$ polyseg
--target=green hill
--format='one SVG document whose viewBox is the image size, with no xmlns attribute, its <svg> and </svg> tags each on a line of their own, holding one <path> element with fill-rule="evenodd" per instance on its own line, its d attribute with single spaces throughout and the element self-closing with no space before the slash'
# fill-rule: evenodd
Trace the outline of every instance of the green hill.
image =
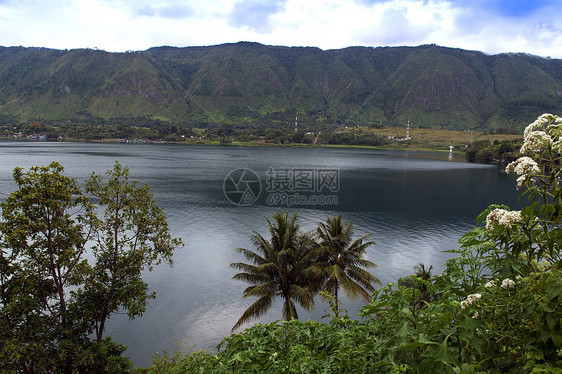
<svg viewBox="0 0 562 374">
<path fill-rule="evenodd" d="M 314 127 L 336 124 L 363 125 L 377 125 L 404 124 L 408 119 L 415 126 L 462 129 L 477 126 L 514 130 L 545 112 L 562 112 L 562 60 L 519 54 L 486 55 L 480 52 L 426 45 L 417 47 L 385 47 L 379 48 L 357 47 L 324 51 L 317 48 L 267 46 L 255 43 L 242 42 L 208 47 L 159 47 L 139 52 L 113 53 L 97 50 L 56 50 L 40 48 L 0 47 L 0 116 L 18 116 L 20 120 L 62 120 L 93 117 L 109 118 L 145 116 L 174 123 L 204 125 L 228 123 L 241 126 L 290 126 L 298 110 L 300 125 Z"/>
</svg>

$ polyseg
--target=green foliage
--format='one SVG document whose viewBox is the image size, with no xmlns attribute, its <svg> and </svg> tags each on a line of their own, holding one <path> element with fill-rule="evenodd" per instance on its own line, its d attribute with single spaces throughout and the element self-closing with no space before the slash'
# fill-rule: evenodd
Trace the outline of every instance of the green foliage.
<svg viewBox="0 0 562 374">
<path fill-rule="evenodd" d="M 73 179 L 63 175 L 63 167 L 53 161 L 49 166 L 33 167 L 26 172 L 19 168 L 14 169 L 14 179 L 18 187 L 1 205 L 2 209 L 0 259 L 0 339 L 3 345 L 0 355 L 0 371 L 5 372 L 39 372 L 76 373 L 81 372 L 120 373 L 127 372 L 133 364 L 126 358 L 120 357 L 127 348 L 103 336 L 105 321 L 119 309 L 126 310 L 131 318 L 140 315 L 145 307 L 147 299 L 155 295 L 147 293 L 148 285 L 141 279 L 141 270 L 150 270 L 162 260 L 170 261 L 173 248 L 182 243 L 170 237 L 164 215 L 155 204 L 147 186 L 137 187 L 135 182 L 128 182 L 128 170 L 117 163 L 108 173 L 109 181 L 105 184 L 98 175 L 91 175 L 85 190 L 96 198 L 104 213 L 104 219 L 97 218 L 95 207 Z M 93 243 L 93 264 L 86 259 L 86 243 Z"/>
<path fill-rule="evenodd" d="M 327 144 L 359 145 L 376 146 L 384 145 L 389 143 L 387 138 L 379 135 L 369 134 L 336 133 L 327 134 L 323 140 Z"/>
<path fill-rule="evenodd" d="M 299 322 L 295 320 L 271 323 L 267 325 L 257 324 L 241 333 L 225 338 L 219 347 L 219 354 L 213 355 L 199 352 L 181 356 L 160 356 L 155 359 L 155 363 L 147 373 L 264 373 L 330 373 L 353 372 L 376 372 L 382 365 L 370 359 L 368 350 L 375 343 L 376 337 L 370 329 L 358 329 L 360 322 L 351 320 L 345 316 L 333 320 L 328 324 L 311 321 Z M 371 343 L 360 347 L 360 341 Z"/>
<path fill-rule="evenodd" d="M 477 142 L 465 150 L 465 155 L 466 161 L 471 162 L 494 163 L 504 165 L 517 159 L 519 155 L 519 150 L 522 146 L 522 142 L 516 141 L 505 140 L 500 142 L 496 141 L 493 145 L 486 141 Z"/>
</svg>

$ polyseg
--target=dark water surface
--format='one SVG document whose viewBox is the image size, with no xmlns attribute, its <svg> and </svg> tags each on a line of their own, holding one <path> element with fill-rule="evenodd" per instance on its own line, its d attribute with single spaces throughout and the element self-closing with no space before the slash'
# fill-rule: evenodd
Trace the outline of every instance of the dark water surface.
<svg viewBox="0 0 562 374">
<path fill-rule="evenodd" d="M 495 166 L 469 164 L 440 154 L 330 148 L 284 148 L 68 143 L 0 143 L 0 189 L 2 199 L 15 188 L 12 177 L 13 168 L 47 164 L 55 160 L 65 167 L 66 174 L 83 183 L 92 171 L 102 173 L 111 168 L 116 160 L 130 168 L 132 178 L 149 184 L 158 204 L 165 209 L 172 233 L 183 239 L 186 246 L 175 251 L 173 268 L 162 265 L 144 277 L 158 294 L 142 317 L 132 321 L 121 315 L 111 317 L 107 333 L 130 348 L 126 352 L 138 366 L 148 366 L 153 353 L 187 348 L 213 350 L 253 300 L 242 300 L 241 295 L 246 285 L 230 279 L 235 272 L 228 267 L 231 262 L 245 261 L 233 250 L 238 247 L 251 248 L 248 238 L 254 229 L 266 237 L 267 225 L 265 219 L 284 207 L 268 205 L 267 171 L 322 170 L 336 171 L 339 182 L 338 190 L 329 193 L 337 198 L 337 205 L 313 205 L 290 207 L 290 211 L 298 211 L 302 228 L 310 229 L 329 215 L 342 214 L 345 220 L 354 220 L 357 235 L 372 232 L 376 245 L 369 248 L 368 259 L 379 265 L 373 272 L 383 283 L 394 282 L 400 277 L 412 273 L 412 267 L 419 262 L 434 266 L 438 272 L 449 255 L 442 251 L 456 248 L 459 237 L 473 227 L 475 217 L 491 203 L 504 203 L 513 207 L 518 206 L 514 178 L 501 173 Z M 243 206 L 231 204 L 223 190 L 224 179 L 233 169 L 250 169 L 258 175 L 262 185 L 260 197 L 254 204 Z M 301 312 L 301 319 L 321 319 L 326 305 L 319 301 L 314 312 Z M 281 319 L 280 302 L 260 322 Z M 353 315 L 363 303 L 346 301 L 343 306 Z"/>
</svg>

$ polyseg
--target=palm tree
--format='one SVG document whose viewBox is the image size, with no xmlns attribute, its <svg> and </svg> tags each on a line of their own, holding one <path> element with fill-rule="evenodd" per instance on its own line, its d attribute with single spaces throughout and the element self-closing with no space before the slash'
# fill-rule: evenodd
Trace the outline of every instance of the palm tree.
<svg viewBox="0 0 562 374">
<path fill-rule="evenodd" d="M 420 263 L 414 266 L 414 274 L 422 279 L 427 281 L 428 280 L 432 277 L 431 272 L 433 268 L 433 265 L 430 265 L 427 269 L 425 265 L 426 264 Z"/>
<path fill-rule="evenodd" d="M 419 278 L 427 282 L 432 276 L 431 272 L 433 268 L 432 264 L 427 269 L 424 263 L 419 263 L 413 267 L 414 271 L 414 276 Z M 416 285 L 414 281 L 411 277 L 407 277 L 400 280 L 400 285 L 410 288 L 414 288 Z"/>
<path fill-rule="evenodd" d="M 418 298 L 414 303 L 422 310 L 429 301 L 435 300 L 437 296 L 428 290 L 427 284 L 432 277 L 431 273 L 433 266 L 426 267 L 424 263 L 419 263 L 413 267 L 414 271 L 413 276 L 406 277 L 401 279 L 399 283 L 400 285 L 405 287 L 419 290 L 420 294 Z M 417 278 L 422 282 L 414 280 Z"/>
<path fill-rule="evenodd" d="M 337 316 L 338 304 L 338 291 L 340 286 L 349 298 L 354 299 L 360 296 L 368 302 L 371 294 L 375 289 L 372 284 L 381 285 L 379 279 L 363 268 L 375 268 L 376 264 L 363 258 L 367 248 L 375 242 L 367 240 L 371 234 L 367 234 L 353 241 L 353 225 L 352 220 L 342 225 L 342 216 L 334 217 L 328 217 L 325 223 L 320 221 L 316 232 L 317 244 L 322 250 L 318 261 L 323 273 L 324 283 L 323 288 L 332 294 L 335 304 L 335 311 Z"/>
<path fill-rule="evenodd" d="M 288 213 L 277 212 L 273 217 L 273 221 L 266 219 L 269 225 L 270 241 L 255 231 L 249 238 L 256 251 L 242 248 L 236 248 L 252 264 L 237 262 L 229 266 L 242 271 L 233 276 L 233 279 L 238 279 L 251 284 L 243 291 L 243 298 L 254 296 L 258 298 L 242 315 L 233 328 L 234 331 L 242 324 L 253 318 L 257 318 L 263 315 L 268 311 L 276 297 L 281 297 L 284 301 L 282 313 L 285 320 L 298 319 L 298 314 L 295 306 L 295 302 L 305 309 L 310 310 L 314 305 L 313 295 L 310 288 L 310 280 L 316 269 L 311 267 L 314 257 L 314 244 L 310 236 L 300 232 L 296 213 L 289 218 Z"/>
</svg>

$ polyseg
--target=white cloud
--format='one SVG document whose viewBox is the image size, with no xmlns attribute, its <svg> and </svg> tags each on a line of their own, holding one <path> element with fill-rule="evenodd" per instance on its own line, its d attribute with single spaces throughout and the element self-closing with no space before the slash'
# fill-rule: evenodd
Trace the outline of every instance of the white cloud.
<svg viewBox="0 0 562 374">
<path fill-rule="evenodd" d="M 438 26 L 430 19 L 421 19 L 423 18 L 409 15 L 406 9 L 386 9 L 382 14 L 380 21 L 365 29 L 356 35 L 357 39 L 363 44 L 381 44 L 382 40 L 387 45 L 410 45 L 423 43 L 429 33 L 435 30 Z"/>
<path fill-rule="evenodd" d="M 161 45 L 187 46 L 216 44 L 240 41 L 254 41 L 266 44 L 294 46 L 315 46 L 325 49 L 362 45 L 370 46 L 435 44 L 466 49 L 481 50 L 488 53 L 519 52 L 562 58 L 562 0 L 547 0 L 543 2 L 523 2 L 519 7 L 504 0 L 475 1 L 443 0 L 278 0 L 274 1 L 254 0 L 63 0 L 55 3 L 45 0 L 0 1 L 0 46 L 18 45 L 62 48 L 96 47 L 111 51 L 140 50 Z"/>
<path fill-rule="evenodd" d="M 273 1 L 271 0 L 242 0 L 235 3 L 233 11 L 230 15 L 229 20 L 229 24 L 235 27 L 241 27 L 245 26 L 258 32 L 263 32 L 270 31 L 272 27 L 269 17 L 282 10 L 284 1 L 280 0 Z"/>
</svg>

